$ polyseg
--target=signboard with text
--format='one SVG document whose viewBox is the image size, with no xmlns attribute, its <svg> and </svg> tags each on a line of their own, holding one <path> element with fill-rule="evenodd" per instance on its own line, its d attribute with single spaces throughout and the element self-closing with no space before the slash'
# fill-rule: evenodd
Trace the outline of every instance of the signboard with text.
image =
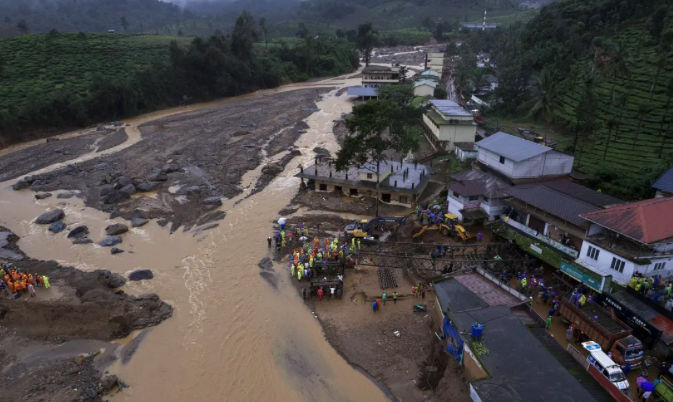
<svg viewBox="0 0 673 402">
<path fill-rule="evenodd" d="M 582 283 L 599 292 L 603 292 L 603 291 L 610 282 L 604 277 L 601 279 L 596 278 L 586 273 L 582 272 L 579 268 L 572 266 L 565 262 L 561 262 L 561 266 L 560 269 L 561 271 Z"/>
</svg>

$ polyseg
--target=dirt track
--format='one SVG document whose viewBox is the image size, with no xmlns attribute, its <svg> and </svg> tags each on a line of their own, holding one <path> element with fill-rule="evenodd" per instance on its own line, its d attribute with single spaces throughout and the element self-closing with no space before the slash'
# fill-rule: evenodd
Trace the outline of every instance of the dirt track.
<svg viewBox="0 0 673 402">
<path fill-rule="evenodd" d="M 315 102 L 327 89 L 294 90 L 291 96 L 281 93 L 249 98 L 204 108 L 160 119 L 141 126 L 142 140 L 133 146 L 109 156 L 104 156 L 38 176 L 39 185 L 30 187 L 35 191 L 52 191 L 57 189 L 80 190 L 88 206 L 110 212 L 118 207 L 127 219 L 132 210 L 139 207 L 149 211 L 150 217 L 163 217 L 172 221 L 174 230 L 182 224 L 189 228 L 201 218 L 201 224 L 210 219 L 204 215 L 212 212 L 218 204 L 204 204 L 203 199 L 214 197 L 233 198 L 246 190 L 240 186 L 243 175 L 261 165 L 265 165 L 248 190 L 251 194 L 262 189 L 274 178 L 298 151 L 291 146 L 306 127 L 303 120 L 315 111 Z M 114 204 L 102 204 L 100 190 L 122 177 L 132 179 L 136 187 L 143 182 L 155 186 L 156 197 L 137 197 Z M 0 164 L 11 164 L 20 174 L 56 162 L 52 160 L 36 166 L 35 161 L 44 152 L 48 153 L 59 141 L 19 151 L 22 157 L 12 154 L 0 158 Z M 114 136 L 100 146 L 113 146 L 119 144 L 120 136 Z M 86 144 L 92 140 L 80 137 L 70 140 Z M 160 181 L 153 181 L 151 176 L 154 172 L 164 176 Z M 269 160 L 275 155 L 281 156 L 276 160 Z M 174 192 L 168 191 L 173 186 Z"/>
</svg>

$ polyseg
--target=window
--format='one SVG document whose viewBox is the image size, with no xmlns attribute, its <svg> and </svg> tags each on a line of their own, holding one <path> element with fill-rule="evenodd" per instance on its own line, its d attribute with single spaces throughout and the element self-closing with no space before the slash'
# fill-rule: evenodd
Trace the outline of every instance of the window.
<svg viewBox="0 0 673 402">
<path fill-rule="evenodd" d="M 474 201 L 479 200 L 479 196 L 470 196 L 469 199 L 470 201 Z"/>
<path fill-rule="evenodd" d="M 334 189 L 335 192 L 341 193 L 343 190 L 341 186 L 335 186 Z"/>
<path fill-rule="evenodd" d="M 382 194 L 381 197 L 382 201 L 386 203 L 392 202 L 391 201 L 391 194 Z"/>
<path fill-rule="evenodd" d="M 408 199 L 407 196 L 400 196 L 399 198 L 399 202 L 402 203 L 406 204 L 408 203 Z"/>
<path fill-rule="evenodd" d="M 327 191 L 327 185 L 325 184 L 319 184 L 319 190 L 322 191 Z"/>
<path fill-rule="evenodd" d="M 354 188 L 351 188 L 350 191 L 350 195 L 353 196 L 358 196 L 358 190 Z"/>
<path fill-rule="evenodd" d="M 501 164 L 505 164 L 505 158 L 504 156 L 500 156 L 500 159 L 499 160 Z"/>
<path fill-rule="evenodd" d="M 625 262 L 615 257 L 613 257 L 611 265 L 611 269 L 612 269 L 621 273 L 623 273 L 625 264 Z"/>
<path fill-rule="evenodd" d="M 461 196 L 460 194 L 454 191 L 452 191 L 454 197 L 456 198 L 460 198 Z"/>
<path fill-rule="evenodd" d="M 597 260 L 600 252 L 601 251 L 596 248 L 591 246 L 589 246 L 587 252 L 587 256 L 592 259 Z"/>
<path fill-rule="evenodd" d="M 654 270 L 663 270 L 665 266 L 666 262 L 659 262 L 661 263 L 656 263 L 654 267 Z"/>
<path fill-rule="evenodd" d="M 371 173 L 367 173 L 367 179 L 371 179 L 373 178 L 373 174 Z"/>
</svg>

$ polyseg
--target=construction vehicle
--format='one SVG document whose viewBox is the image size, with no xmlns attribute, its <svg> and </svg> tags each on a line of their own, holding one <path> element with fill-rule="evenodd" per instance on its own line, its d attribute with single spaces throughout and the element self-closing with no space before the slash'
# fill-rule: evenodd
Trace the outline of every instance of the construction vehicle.
<svg viewBox="0 0 673 402">
<path fill-rule="evenodd" d="M 458 224 L 458 216 L 448 213 L 444 215 L 444 222 L 435 222 L 434 224 L 426 225 L 417 233 L 412 237 L 415 238 L 421 236 L 427 231 L 434 230 L 439 230 L 444 235 L 459 238 L 464 241 L 468 240 L 474 237 L 474 235 L 470 234 L 463 226 Z"/>
<path fill-rule="evenodd" d="M 363 220 L 347 225 L 344 229 L 345 237 L 352 238 L 378 238 L 378 234 L 374 233 L 379 227 L 386 223 L 398 223 L 398 226 L 393 231 L 393 236 L 396 236 L 406 220 L 406 217 L 379 217 L 368 220 Z"/>
<path fill-rule="evenodd" d="M 546 133 L 544 136 L 532 130 L 527 129 L 519 127 L 517 130 L 521 136 L 525 139 L 536 143 L 542 145 L 547 146 L 551 148 L 556 148 L 557 144 L 556 141 L 551 140 L 547 140 Z"/>
</svg>

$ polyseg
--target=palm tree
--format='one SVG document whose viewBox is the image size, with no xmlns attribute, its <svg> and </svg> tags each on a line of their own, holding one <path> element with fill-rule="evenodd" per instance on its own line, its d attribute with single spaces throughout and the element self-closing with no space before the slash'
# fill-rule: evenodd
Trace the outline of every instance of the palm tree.
<svg viewBox="0 0 673 402">
<path fill-rule="evenodd" d="M 610 118 L 607 122 L 608 132 L 608 136 L 605 144 L 603 158 L 602 160 L 605 161 L 612 135 L 612 131 L 617 124 L 616 120 Z"/>
<path fill-rule="evenodd" d="M 559 86 L 555 74 L 548 68 L 544 68 L 537 77 L 535 85 L 531 89 L 533 93 L 533 98 L 529 101 L 522 104 L 522 108 L 530 107 L 528 116 L 537 119 L 543 118 L 548 128 L 555 119 L 555 111 L 560 107 L 559 98 Z"/>
<path fill-rule="evenodd" d="M 640 131 L 642 123 L 644 119 L 650 112 L 650 108 L 649 103 L 642 102 L 639 106 L 638 110 L 638 114 L 639 118 L 632 148 L 633 151 L 635 148 Z"/>
<path fill-rule="evenodd" d="M 657 69 L 654 79 L 652 83 L 650 92 L 649 101 L 651 101 L 653 94 L 653 90 L 659 78 L 661 71 L 665 66 L 667 62 L 667 58 L 673 44 L 673 31 L 667 31 L 661 36 L 658 52 L 658 58 L 656 63 Z"/>
</svg>

